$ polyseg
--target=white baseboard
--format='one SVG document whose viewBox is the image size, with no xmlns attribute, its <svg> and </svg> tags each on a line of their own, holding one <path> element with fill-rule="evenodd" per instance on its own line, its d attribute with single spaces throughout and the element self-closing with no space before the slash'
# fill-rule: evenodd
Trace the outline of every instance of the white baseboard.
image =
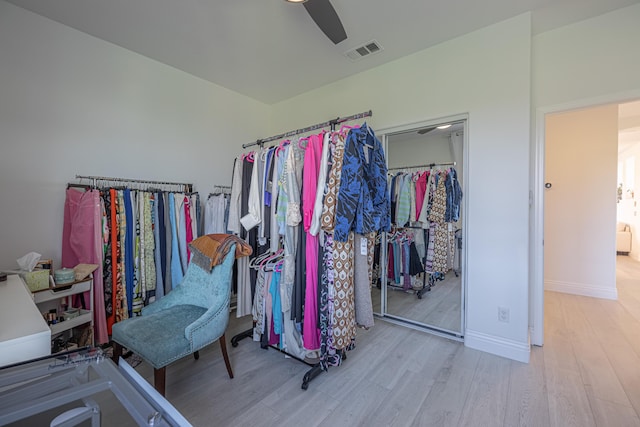
<svg viewBox="0 0 640 427">
<path fill-rule="evenodd" d="M 544 281 L 545 290 L 555 291 L 560 292 L 591 297 L 614 300 L 618 300 L 617 288 L 604 288 L 596 286 L 584 284 L 549 280 Z"/>
<path fill-rule="evenodd" d="M 476 331 L 466 329 L 464 342 L 465 346 L 496 355 L 521 362 L 525 363 L 529 363 L 530 353 L 530 346 L 528 342 L 526 343 L 486 334 Z"/>
</svg>

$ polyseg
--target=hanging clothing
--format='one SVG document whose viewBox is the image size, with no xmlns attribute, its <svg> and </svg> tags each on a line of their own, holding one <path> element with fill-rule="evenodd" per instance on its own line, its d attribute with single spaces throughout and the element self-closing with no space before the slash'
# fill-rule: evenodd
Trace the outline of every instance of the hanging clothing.
<svg viewBox="0 0 640 427">
<path fill-rule="evenodd" d="M 354 288 L 353 282 L 354 274 L 353 264 L 354 254 L 354 233 L 350 232 L 346 242 L 341 242 L 334 239 L 333 258 L 335 272 L 334 281 L 334 287 L 335 291 L 334 300 L 334 310 L 332 322 L 333 327 L 332 331 L 335 348 L 339 350 L 350 348 L 355 338 L 356 332 Z"/>
<path fill-rule="evenodd" d="M 216 195 L 211 195 L 207 200 L 204 207 L 204 234 L 217 234 L 226 233 L 227 228 L 225 224 L 225 214 L 228 204 L 228 197 L 224 194 L 218 194 Z"/>
<path fill-rule="evenodd" d="M 446 191 L 444 177 L 440 175 L 437 186 L 429 219 L 435 225 L 434 254 L 433 267 L 434 272 L 446 273 L 447 269 L 447 260 L 448 236 L 447 227 L 444 220 L 446 209 Z"/>
<path fill-rule="evenodd" d="M 344 136 L 340 134 L 335 137 L 337 139 L 335 143 L 332 159 L 333 163 L 330 170 L 328 179 L 327 192 L 326 196 L 324 197 L 323 210 L 321 220 L 321 228 L 325 231 L 333 233 L 335 224 L 336 203 L 341 181 L 342 167 L 344 155 Z"/>
<path fill-rule="evenodd" d="M 95 190 L 83 192 L 70 187 L 66 192 L 63 229 L 62 262 L 63 267 L 72 268 L 81 263 L 96 264 L 100 266 L 93 272 L 93 298 L 92 305 L 94 321 L 95 340 L 96 344 L 102 344 L 108 342 L 108 337 L 105 310 L 103 279 L 102 215 L 99 192 Z M 85 302 L 89 297 L 89 293 L 84 294 Z"/>
<path fill-rule="evenodd" d="M 161 255 L 163 252 L 161 249 L 160 234 L 161 236 L 160 227 L 160 212 L 159 207 L 162 197 L 159 193 L 155 193 L 153 196 L 152 224 L 154 243 L 153 259 L 155 274 L 155 299 L 161 299 L 164 295 L 164 284 L 162 276 L 162 268 Z M 161 235 L 165 235 L 163 231 Z"/>
<path fill-rule="evenodd" d="M 168 294 L 173 288 L 174 284 L 172 267 L 173 263 L 173 231 L 175 228 L 171 221 L 172 206 L 170 204 L 170 193 L 164 193 L 163 196 L 164 213 L 165 235 L 165 256 L 163 277 L 165 288 L 165 294 Z"/>
<path fill-rule="evenodd" d="M 416 187 L 415 195 L 416 199 L 416 221 L 420 217 L 420 213 L 421 213 L 426 190 L 427 178 L 428 172 L 420 172 L 416 181 L 415 187 Z"/>
<path fill-rule="evenodd" d="M 111 193 L 108 191 L 101 194 L 104 204 L 104 209 L 102 221 L 103 239 L 103 282 L 104 290 L 105 314 L 107 321 L 107 330 L 109 334 L 113 320 L 113 305 L 114 301 L 113 284 L 112 253 L 112 237 L 109 226 L 112 222 L 111 218 L 112 214 L 112 204 Z"/>
<path fill-rule="evenodd" d="M 229 210 L 227 224 L 227 229 L 229 233 L 240 235 L 241 225 L 240 221 L 241 213 L 241 197 L 243 186 L 242 179 L 243 161 L 237 158 L 234 163 L 231 194 L 229 201 Z"/>
<path fill-rule="evenodd" d="M 387 168 L 382 145 L 368 126 L 364 124 L 361 128 L 353 129 L 349 132 L 345 146 L 340 190 L 338 195 L 336 213 L 335 240 L 345 242 L 348 238 L 348 234 L 350 230 L 363 234 L 375 231 L 390 231 L 389 202 L 386 179 L 387 175 Z"/>
<path fill-rule="evenodd" d="M 356 233 L 354 243 L 354 296 L 356 321 L 357 325 L 366 328 L 374 326 L 373 306 L 371 296 L 372 273 L 375 241 L 375 231 L 364 236 Z"/>
<path fill-rule="evenodd" d="M 312 215 L 312 219 L 310 229 L 310 234 L 316 236 L 319 232 L 321 228 L 321 218 L 324 206 L 322 202 L 325 192 L 327 173 L 329 166 L 329 147 L 330 133 L 328 132 L 323 135 L 322 147 L 322 151 L 319 166 L 319 170 L 315 195 L 315 200 Z"/>
<path fill-rule="evenodd" d="M 399 189 L 397 198 L 396 211 L 396 223 L 398 227 L 404 227 L 407 223 L 409 221 L 411 204 L 410 203 L 410 188 L 408 178 L 410 179 L 410 175 L 400 175 L 398 178 L 399 185 Z"/>
<path fill-rule="evenodd" d="M 126 265 L 127 255 L 127 219 L 125 199 L 123 190 L 117 190 L 118 204 L 118 210 L 119 228 L 118 233 L 120 242 L 118 255 L 118 273 L 116 305 L 116 322 L 129 318 L 129 308 L 127 282 L 127 269 Z"/>
<path fill-rule="evenodd" d="M 321 158 L 323 135 L 312 135 L 308 140 L 304 159 L 303 178 L 303 223 L 306 234 L 306 280 L 305 295 L 303 339 L 304 347 L 308 350 L 320 350 L 320 331 L 318 327 L 318 302 L 317 298 L 318 274 L 318 236 L 314 236 L 310 231 L 316 196 L 317 184 Z"/>
<path fill-rule="evenodd" d="M 169 201 L 169 216 L 171 232 L 171 251 L 170 256 L 171 260 L 170 265 L 171 278 L 172 288 L 174 288 L 182 282 L 183 276 L 182 263 L 181 265 L 178 240 L 178 221 L 176 217 L 176 206 L 175 201 L 177 196 L 172 193 L 168 193 Z"/>
</svg>

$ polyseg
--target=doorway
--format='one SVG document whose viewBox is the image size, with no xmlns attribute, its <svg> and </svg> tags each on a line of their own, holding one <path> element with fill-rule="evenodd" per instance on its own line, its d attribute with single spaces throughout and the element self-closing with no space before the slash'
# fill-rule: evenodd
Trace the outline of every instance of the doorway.
<svg viewBox="0 0 640 427">
<path fill-rule="evenodd" d="M 537 142 L 534 146 L 533 167 L 534 175 L 531 267 L 532 277 L 530 308 L 531 342 L 535 345 L 543 345 L 544 289 L 601 298 L 616 299 L 616 221 L 618 177 L 618 140 L 624 135 L 640 133 L 640 103 L 628 103 L 623 100 L 609 100 L 605 102 L 572 105 L 537 112 Z"/>
</svg>

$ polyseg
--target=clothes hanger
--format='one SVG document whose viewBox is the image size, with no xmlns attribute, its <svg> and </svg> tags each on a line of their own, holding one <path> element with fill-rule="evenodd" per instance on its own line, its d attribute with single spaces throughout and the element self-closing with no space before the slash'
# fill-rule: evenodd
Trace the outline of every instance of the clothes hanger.
<svg viewBox="0 0 640 427">
<path fill-rule="evenodd" d="M 361 126 L 357 125 L 342 125 L 338 133 L 342 133 L 346 131 L 346 130 L 357 129 Z"/>
<path fill-rule="evenodd" d="M 282 252 L 272 257 L 268 260 L 266 262 L 263 266 L 266 272 L 267 271 L 275 271 L 276 266 L 284 262 L 284 253 Z"/>
<path fill-rule="evenodd" d="M 263 269 L 263 268 L 267 262 L 268 263 L 270 260 L 271 259 L 277 257 L 282 253 L 285 251 L 281 248 L 274 253 L 268 253 L 268 256 L 261 261 L 259 267 L 258 265 L 258 269 Z"/>
<path fill-rule="evenodd" d="M 276 149 L 276 155 L 280 153 L 281 151 L 285 149 L 286 146 L 290 144 L 290 140 L 286 139 L 286 140 L 281 141 L 277 148 Z"/>
<path fill-rule="evenodd" d="M 257 264 L 261 263 L 264 260 L 268 258 L 273 255 L 273 254 L 269 252 L 265 252 L 265 253 L 258 256 L 250 260 L 249 265 L 251 267 L 257 267 Z"/>
<path fill-rule="evenodd" d="M 308 141 L 311 135 L 308 136 L 299 138 L 298 143 L 298 148 L 302 149 L 306 149 L 308 145 L 308 143 Z M 307 144 L 303 145 L 301 145 L 302 142 L 306 142 Z"/>
</svg>

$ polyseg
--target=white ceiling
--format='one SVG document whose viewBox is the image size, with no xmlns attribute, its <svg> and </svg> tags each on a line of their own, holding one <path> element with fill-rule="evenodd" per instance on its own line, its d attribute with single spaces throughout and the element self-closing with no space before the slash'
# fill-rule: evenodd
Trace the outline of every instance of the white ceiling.
<svg viewBox="0 0 640 427">
<path fill-rule="evenodd" d="M 532 11 L 534 33 L 539 33 L 636 3 L 640 0 L 387 0 L 331 0 L 345 27 L 348 39 L 334 46 L 315 25 L 301 4 L 293 4 L 277 0 L 6 0 L 11 3 L 222 86 L 266 103 L 272 104 L 329 83 L 528 11 Z M 377 40 L 384 50 L 380 53 L 354 62 L 344 56 L 344 52 L 373 39 Z"/>
</svg>

